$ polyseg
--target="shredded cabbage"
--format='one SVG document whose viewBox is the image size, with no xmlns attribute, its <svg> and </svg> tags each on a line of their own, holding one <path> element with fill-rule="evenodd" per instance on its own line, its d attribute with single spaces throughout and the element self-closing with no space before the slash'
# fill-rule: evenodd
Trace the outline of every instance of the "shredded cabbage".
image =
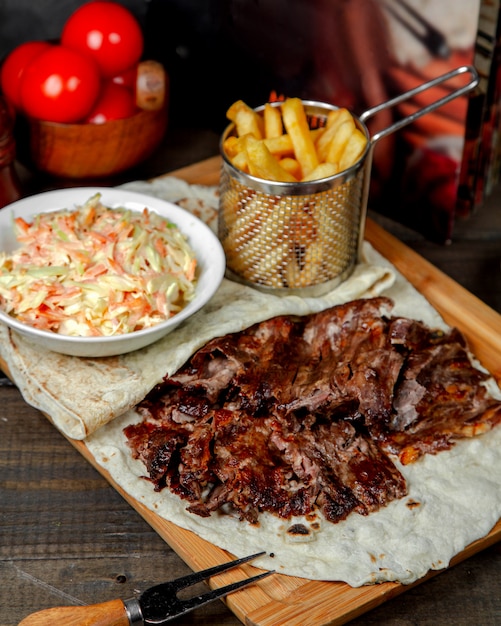
<svg viewBox="0 0 501 626">
<path fill-rule="evenodd" d="M 109 336 L 128 333 L 153 326 L 175 315 L 195 296 L 197 262 L 184 234 L 165 218 L 146 208 L 141 212 L 103 206 L 98 192 L 76 210 L 61 210 L 38 214 L 30 224 L 20 217 L 13 220 L 16 237 L 21 246 L 11 254 L 0 253 L 0 303 L 5 311 L 20 321 L 40 329 L 73 336 Z"/>
</svg>

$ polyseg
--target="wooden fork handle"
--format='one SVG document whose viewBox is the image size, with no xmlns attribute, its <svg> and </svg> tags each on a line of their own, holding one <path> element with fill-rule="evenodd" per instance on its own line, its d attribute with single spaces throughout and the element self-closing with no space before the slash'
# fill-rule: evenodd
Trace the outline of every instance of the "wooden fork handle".
<svg viewBox="0 0 501 626">
<path fill-rule="evenodd" d="M 64 607 L 58 607 L 46 609 L 32 614 L 21 621 L 18 626 L 130 626 L 130 623 L 123 600 L 113 600 L 107 602 L 88 606 Z"/>
</svg>

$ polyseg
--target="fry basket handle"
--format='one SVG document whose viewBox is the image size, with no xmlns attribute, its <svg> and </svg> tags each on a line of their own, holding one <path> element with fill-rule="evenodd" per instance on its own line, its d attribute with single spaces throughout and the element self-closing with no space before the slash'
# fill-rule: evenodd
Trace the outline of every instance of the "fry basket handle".
<svg viewBox="0 0 501 626">
<path fill-rule="evenodd" d="M 415 95 L 435 86 L 446 82 L 452 78 L 460 74 L 469 73 L 472 77 L 470 82 L 412 114 L 399 120 L 393 124 L 374 134 L 371 138 L 373 144 L 392 133 L 411 123 L 422 116 L 436 109 L 458 97 L 469 92 L 477 86 L 479 82 L 479 78 L 477 70 L 472 66 L 468 65 L 464 65 L 433 79 L 376 106 L 363 112 L 360 116 L 360 120 L 365 123 L 366 120 L 376 114 L 409 99 Z"/>
</svg>

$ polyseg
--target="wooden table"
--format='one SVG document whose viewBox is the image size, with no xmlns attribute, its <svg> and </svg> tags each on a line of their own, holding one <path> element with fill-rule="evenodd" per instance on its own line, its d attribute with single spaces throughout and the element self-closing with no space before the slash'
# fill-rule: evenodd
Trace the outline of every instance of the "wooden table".
<svg viewBox="0 0 501 626">
<path fill-rule="evenodd" d="M 153 584 L 186 573 L 190 570 L 156 533 L 54 428 L 45 417 L 25 403 L 16 388 L 0 378 L 2 403 L 0 413 L 0 626 L 12 626 L 31 612 L 55 605 L 84 604 L 129 597 Z M 501 544 L 489 548 L 351 622 L 354 626 L 384 624 L 395 626 L 448 625 L 471 625 L 494 626 L 501 623 Z M 373 217 L 405 242 L 495 309 L 501 313 L 501 213 L 495 193 L 482 211 L 457 227 L 454 244 L 437 247 L 414 233 L 377 216 Z M 236 625 L 241 623 L 221 602 L 217 602 L 177 620 L 173 624 Z M 213 182 L 212 165 L 209 161 L 206 183 Z M 180 172 L 189 180 L 193 170 L 189 168 Z"/>
</svg>

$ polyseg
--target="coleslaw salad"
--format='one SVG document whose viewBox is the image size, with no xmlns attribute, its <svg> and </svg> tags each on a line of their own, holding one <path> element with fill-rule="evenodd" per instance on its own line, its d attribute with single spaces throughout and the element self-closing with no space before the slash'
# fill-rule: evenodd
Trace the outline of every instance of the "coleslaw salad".
<svg viewBox="0 0 501 626">
<path fill-rule="evenodd" d="M 10 254 L 0 253 L 0 302 L 3 309 L 17 320 L 39 329 L 72 336 L 113 336 L 151 327 L 175 315 L 195 296 L 197 260 L 184 234 L 170 221 L 145 207 L 142 212 L 104 206 L 101 201 L 101 193 L 97 193 L 75 210 L 64 209 L 38 214 L 29 222 L 21 217 L 13 218 L 13 224 L 19 248 Z"/>
</svg>

